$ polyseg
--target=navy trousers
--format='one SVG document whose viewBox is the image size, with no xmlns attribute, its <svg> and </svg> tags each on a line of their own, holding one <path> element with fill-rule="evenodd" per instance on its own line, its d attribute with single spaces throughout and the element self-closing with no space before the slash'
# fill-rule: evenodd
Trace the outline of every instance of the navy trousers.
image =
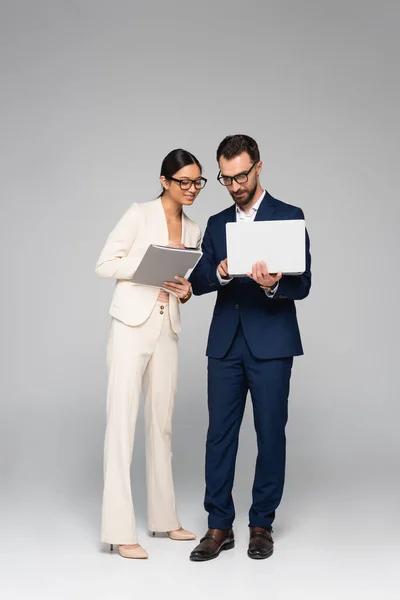
<svg viewBox="0 0 400 600">
<path fill-rule="evenodd" d="M 209 514 L 208 521 L 208 528 L 231 529 L 235 516 L 235 512 L 232 492 L 239 434 L 248 390 L 251 396 L 258 451 L 252 494 L 252 505 L 249 512 L 249 526 L 271 528 L 275 513 L 282 496 L 284 483 L 286 447 L 285 428 L 287 421 L 289 388 L 293 357 L 265 360 L 255 358 L 248 347 L 243 329 L 240 323 L 229 352 L 222 359 L 208 358 L 208 396 L 209 424 L 206 446 L 206 487 L 204 507 Z"/>
</svg>

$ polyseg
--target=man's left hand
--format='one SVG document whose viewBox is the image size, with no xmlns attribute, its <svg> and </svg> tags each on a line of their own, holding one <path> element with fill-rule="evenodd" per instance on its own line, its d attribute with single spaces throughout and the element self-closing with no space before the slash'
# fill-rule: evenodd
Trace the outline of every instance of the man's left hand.
<svg viewBox="0 0 400 600">
<path fill-rule="evenodd" d="M 246 274 L 258 284 L 264 288 L 271 288 L 282 278 L 282 273 L 269 274 L 266 263 L 263 261 L 254 264 L 252 268 L 252 272 Z"/>
</svg>

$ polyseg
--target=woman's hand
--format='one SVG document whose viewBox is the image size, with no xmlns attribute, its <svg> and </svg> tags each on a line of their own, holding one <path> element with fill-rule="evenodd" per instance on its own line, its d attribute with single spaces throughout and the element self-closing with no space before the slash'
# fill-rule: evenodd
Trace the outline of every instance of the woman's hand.
<svg viewBox="0 0 400 600">
<path fill-rule="evenodd" d="M 185 249 L 185 245 L 183 243 L 179 242 L 177 242 L 169 241 L 168 246 L 168 247 L 172 248 L 176 248 Z"/>
<path fill-rule="evenodd" d="M 177 282 L 168 281 L 164 282 L 163 287 L 172 292 L 176 294 L 179 299 L 182 299 L 191 294 L 192 290 L 191 287 L 191 283 L 186 279 L 179 276 L 175 276 L 174 278 Z"/>
</svg>

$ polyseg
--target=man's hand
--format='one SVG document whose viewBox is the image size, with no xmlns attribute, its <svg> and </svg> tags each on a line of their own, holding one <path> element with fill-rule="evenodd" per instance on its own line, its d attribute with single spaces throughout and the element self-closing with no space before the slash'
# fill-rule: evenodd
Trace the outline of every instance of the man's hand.
<svg viewBox="0 0 400 600">
<path fill-rule="evenodd" d="M 263 261 L 254 264 L 252 268 L 252 272 L 246 274 L 253 280 L 262 287 L 267 289 L 272 287 L 282 278 L 282 273 L 272 274 L 269 273 L 266 263 Z"/>
<path fill-rule="evenodd" d="M 223 279 L 230 279 L 228 268 L 227 259 L 225 259 L 221 261 L 218 266 L 218 272 Z"/>
<path fill-rule="evenodd" d="M 163 287 L 174 293 L 181 299 L 188 295 L 191 291 L 191 283 L 186 279 L 179 276 L 173 277 L 178 281 L 176 282 L 168 281 L 164 282 Z"/>
</svg>

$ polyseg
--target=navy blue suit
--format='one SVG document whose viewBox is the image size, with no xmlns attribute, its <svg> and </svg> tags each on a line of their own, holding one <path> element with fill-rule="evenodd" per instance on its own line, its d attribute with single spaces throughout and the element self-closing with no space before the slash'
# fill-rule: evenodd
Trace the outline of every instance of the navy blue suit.
<svg viewBox="0 0 400 600">
<path fill-rule="evenodd" d="M 240 425 L 242 420 L 247 393 L 251 393 L 258 450 L 253 488 L 253 501 L 249 514 L 249 525 L 270 528 L 283 493 L 285 466 L 287 408 L 291 370 L 294 356 L 303 354 L 294 301 L 308 296 L 311 284 L 309 238 L 306 232 L 306 270 L 301 276 L 282 276 L 275 297 L 269 299 L 260 286 L 249 278 L 237 278 L 222 286 L 217 277 L 217 265 L 227 257 L 225 224 L 236 221 L 236 207 L 232 206 L 209 219 L 202 244 L 203 256 L 190 278 L 195 296 L 214 291 L 218 292 L 207 345 L 208 367 L 208 394 L 209 424 L 206 447 L 206 484 L 205 507 L 209 515 L 208 522 L 209 528 L 230 529 L 235 516 L 232 491 Z M 273 198 L 266 192 L 257 212 L 255 220 L 304 219 L 302 210 Z"/>
</svg>

